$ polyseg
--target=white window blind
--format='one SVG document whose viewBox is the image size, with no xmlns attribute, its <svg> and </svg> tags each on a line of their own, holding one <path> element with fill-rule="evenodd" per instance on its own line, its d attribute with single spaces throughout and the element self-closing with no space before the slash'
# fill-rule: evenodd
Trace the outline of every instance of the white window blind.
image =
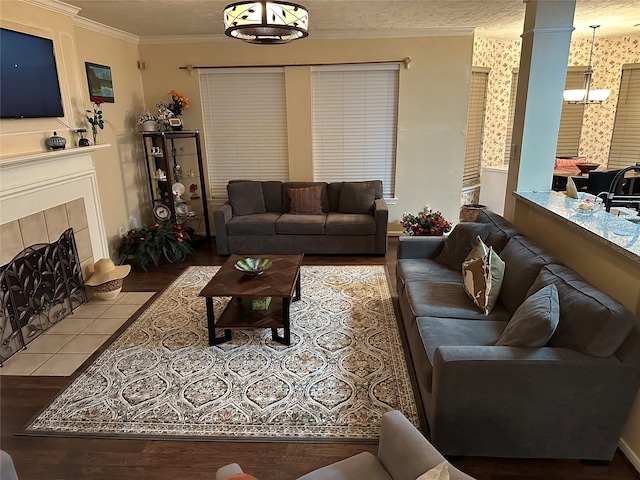
<svg viewBox="0 0 640 480">
<path fill-rule="evenodd" d="M 640 161 L 640 64 L 623 66 L 621 82 L 610 150 L 608 164 L 608 168 L 622 168 L 633 165 Z"/>
<path fill-rule="evenodd" d="M 584 109 L 584 105 L 576 104 L 570 104 L 563 101 L 561 114 L 556 153 L 556 157 L 569 157 L 578 156 Z M 567 73 L 565 87 L 565 89 L 581 89 L 584 85 L 584 68 L 578 68 L 577 70 L 572 67 Z"/>
<path fill-rule="evenodd" d="M 284 69 L 280 68 L 244 68 L 240 69 L 200 69 L 200 83 L 205 132 L 204 139 L 208 155 L 209 187 L 213 198 L 223 198 L 227 196 L 226 188 L 228 181 L 234 179 L 287 181 L 289 169 Z"/>
<path fill-rule="evenodd" d="M 480 176 L 483 140 L 483 135 L 486 101 L 486 97 L 489 72 L 475 69 L 472 72 L 470 92 L 467 131 L 464 164 L 463 179 L 462 184 L 463 188 L 480 184 Z"/>
<path fill-rule="evenodd" d="M 345 181 L 382 180 L 384 198 L 392 198 L 395 193 L 395 175 L 398 87 L 398 65 L 394 64 L 349 66 L 314 67 L 312 71 L 312 103 L 314 180 L 319 181 Z"/>
</svg>

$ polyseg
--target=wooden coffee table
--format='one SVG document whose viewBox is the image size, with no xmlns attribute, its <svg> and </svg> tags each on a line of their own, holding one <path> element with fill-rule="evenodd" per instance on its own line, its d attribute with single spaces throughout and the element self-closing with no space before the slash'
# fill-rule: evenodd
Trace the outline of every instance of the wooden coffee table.
<svg viewBox="0 0 640 480">
<path fill-rule="evenodd" d="M 258 257 L 268 258 L 273 262 L 271 267 L 258 276 L 252 277 L 237 270 L 234 265 L 237 261 L 252 255 L 231 255 L 199 294 L 206 299 L 209 340 L 209 345 L 216 345 L 231 340 L 231 328 L 271 328 L 273 340 L 286 345 L 290 345 L 290 303 L 300 299 L 300 271 L 303 255 L 254 255 Z M 219 319 L 215 321 L 213 302 L 213 297 L 232 297 Z M 251 299 L 260 297 L 273 297 L 267 310 L 252 310 Z M 216 337 L 216 328 L 222 328 L 226 331 L 223 337 Z M 277 328 L 284 328 L 284 336 L 278 335 Z"/>
</svg>

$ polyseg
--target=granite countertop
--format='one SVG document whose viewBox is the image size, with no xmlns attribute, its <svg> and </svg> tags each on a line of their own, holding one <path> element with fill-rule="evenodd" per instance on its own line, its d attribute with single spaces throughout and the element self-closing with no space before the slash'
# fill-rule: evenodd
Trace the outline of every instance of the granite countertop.
<svg viewBox="0 0 640 480">
<path fill-rule="evenodd" d="M 640 264 L 640 224 L 632 222 L 623 218 L 607 212 L 602 208 L 586 214 L 580 213 L 578 207 L 580 200 L 570 198 L 563 192 L 548 191 L 544 192 L 514 192 L 515 197 L 537 209 L 554 217 L 585 236 L 608 246 L 613 250 L 627 257 Z"/>
</svg>

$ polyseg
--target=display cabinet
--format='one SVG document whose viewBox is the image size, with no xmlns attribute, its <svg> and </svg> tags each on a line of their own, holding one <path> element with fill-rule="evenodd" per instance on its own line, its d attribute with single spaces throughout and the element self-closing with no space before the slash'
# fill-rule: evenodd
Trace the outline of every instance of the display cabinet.
<svg viewBox="0 0 640 480">
<path fill-rule="evenodd" d="M 194 240 L 209 240 L 211 235 L 206 190 L 206 185 L 202 159 L 200 136 L 198 131 L 168 131 L 166 132 L 144 132 L 142 135 L 154 216 L 160 221 L 171 219 L 194 230 Z"/>
</svg>

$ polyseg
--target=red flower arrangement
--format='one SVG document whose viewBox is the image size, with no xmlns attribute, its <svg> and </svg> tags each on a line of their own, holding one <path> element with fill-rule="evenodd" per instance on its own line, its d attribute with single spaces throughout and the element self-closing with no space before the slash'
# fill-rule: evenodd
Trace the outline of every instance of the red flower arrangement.
<svg viewBox="0 0 640 480">
<path fill-rule="evenodd" d="M 445 220 L 440 211 L 434 211 L 426 205 L 424 208 L 415 215 L 408 213 L 404 213 L 400 223 L 408 234 L 412 236 L 421 235 L 427 235 L 440 236 L 450 231 L 452 227 L 451 223 Z"/>
<path fill-rule="evenodd" d="M 104 102 L 102 98 L 94 95 L 91 99 L 93 103 L 93 110 L 86 110 L 87 113 L 92 113 L 92 116 L 86 115 L 87 120 L 91 125 L 94 143 L 94 145 L 97 144 L 97 129 L 104 129 L 104 123 L 102 115 L 102 108 L 101 106 Z"/>
</svg>

